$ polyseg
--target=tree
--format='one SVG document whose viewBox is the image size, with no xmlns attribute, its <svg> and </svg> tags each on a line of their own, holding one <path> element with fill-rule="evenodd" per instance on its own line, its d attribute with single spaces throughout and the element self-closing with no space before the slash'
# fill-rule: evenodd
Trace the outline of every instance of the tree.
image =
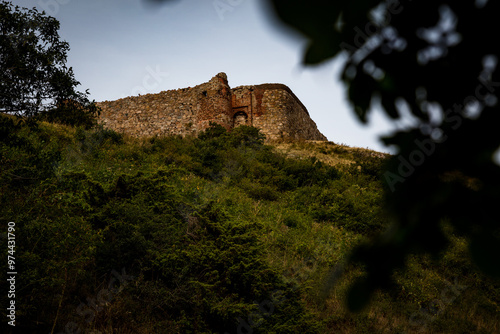
<svg viewBox="0 0 500 334">
<path fill-rule="evenodd" d="M 497 1 L 479 0 L 473 1 L 387 0 L 327 1 L 269 0 L 274 12 L 281 22 L 302 33 L 310 41 L 304 53 L 304 64 L 313 65 L 335 57 L 347 57 L 341 78 L 348 90 L 348 99 L 360 121 L 366 123 L 371 110 L 380 108 L 392 119 L 411 118 L 414 125 L 410 128 L 398 131 L 382 140 L 388 145 L 393 145 L 398 151 L 392 158 L 384 175 L 386 187 L 386 205 L 394 228 L 370 244 L 358 247 L 354 252 L 351 261 L 365 264 L 367 274 L 356 282 L 351 289 L 349 304 L 352 310 L 358 310 L 365 305 L 371 292 L 378 288 L 388 286 L 394 269 L 403 267 L 408 254 L 419 253 L 437 255 L 445 249 L 448 241 L 442 225 L 448 223 L 456 234 L 468 238 L 471 257 L 482 271 L 494 277 L 500 277 L 500 227 L 496 204 L 500 202 L 500 169 L 493 156 L 500 146 L 498 127 L 500 123 L 499 97 L 500 77 L 497 67 L 500 55 L 500 44 L 495 40 L 498 29 L 497 16 L 500 11 L 500 5 Z"/>
<path fill-rule="evenodd" d="M 60 25 L 56 19 L 39 12 L 35 9 L 22 9 L 5 1 L 0 1 L 0 111 L 6 113 L 22 117 L 30 121 L 41 119 L 68 124 L 90 127 L 95 123 L 95 117 L 99 111 L 95 104 L 87 99 L 88 92 L 82 93 L 74 89 L 80 84 L 74 77 L 73 69 L 66 66 L 67 54 L 69 47 L 68 43 L 60 39 L 58 32 Z"/>
</svg>

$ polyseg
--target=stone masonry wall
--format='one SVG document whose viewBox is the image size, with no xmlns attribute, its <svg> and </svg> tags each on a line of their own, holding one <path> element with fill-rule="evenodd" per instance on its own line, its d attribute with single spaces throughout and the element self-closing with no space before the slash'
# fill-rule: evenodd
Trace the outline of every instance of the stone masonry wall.
<svg viewBox="0 0 500 334">
<path fill-rule="evenodd" d="M 210 122 L 216 122 L 229 130 L 241 124 L 256 126 L 266 136 L 268 141 L 285 140 L 328 140 L 319 131 L 303 105 L 287 86 L 279 84 L 268 84 L 253 86 L 241 86 L 230 90 L 225 73 L 219 73 L 208 82 L 194 87 L 161 92 L 157 94 L 150 94 L 97 103 L 102 110 L 100 120 L 104 126 L 136 137 L 151 136 L 180 135 L 184 136 L 195 135 L 207 128 Z"/>
<path fill-rule="evenodd" d="M 207 83 L 202 84 L 192 88 L 186 88 L 161 92 L 157 94 L 150 94 L 125 98 L 114 101 L 105 101 L 97 104 L 102 110 L 100 119 L 104 126 L 128 134 L 139 137 L 143 136 L 188 135 L 194 135 L 206 129 L 211 121 L 217 122 L 229 130 L 232 126 L 231 111 L 231 92 L 224 74 L 219 74 Z"/>
</svg>

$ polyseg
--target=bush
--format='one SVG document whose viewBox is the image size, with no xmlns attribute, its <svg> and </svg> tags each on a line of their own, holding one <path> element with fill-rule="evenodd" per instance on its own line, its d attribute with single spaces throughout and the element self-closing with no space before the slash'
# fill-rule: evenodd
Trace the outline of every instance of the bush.
<svg viewBox="0 0 500 334">
<path fill-rule="evenodd" d="M 31 127 L 25 126 L 21 123 L 0 115 L 0 130 L 4 135 L 0 141 L 0 165 L 2 166 L 0 176 L 0 185 L 10 185 L 14 187 L 22 187 L 35 184 L 54 175 L 55 168 L 61 159 L 61 145 L 59 138 L 49 136 L 42 130 L 35 127 Z"/>
<path fill-rule="evenodd" d="M 102 110 L 94 103 L 84 102 L 86 105 L 80 103 L 72 100 L 67 100 L 62 102 L 61 102 L 54 108 L 40 114 L 37 118 L 39 120 L 77 127 L 82 127 L 88 130 L 98 125 L 97 118 Z"/>
<path fill-rule="evenodd" d="M 261 147 L 264 143 L 265 137 L 260 131 L 260 129 L 254 127 L 242 125 L 237 127 L 230 132 L 229 144 L 231 147 L 235 147 L 244 146 L 257 148 Z"/>
<path fill-rule="evenodd" d="M 261 228 L 258 224 L 232 221 L 223 208 L 213 203 L 207 203 L 191 221 L 199 227 L 193 229 L 191 234 L 186 235 L 179 250 L 171 248 L 159 253 L 154 265 L 162 276 L 162 286 L 171 290 L 169 294 L 155 295 L 154 299 L 162 299 L 163 312 L 157 312 L 157 316 L 162 319 L 169 318 L 172 328 L 178 328 L 179 333 L 193 331 L 203 333 L 237 332 L 243 323 L 241 319 L 248 321 L 249 315 L 263 313 L 255 303 L 272 300 L 273 295 L 279 294 L 281 303 L 273 305 L 266 304 L 269 310 L 267 318 L 262 315 L 258 325 L 253 324 L 253 333 L 269 333 L 277 331 L 289 333 L 314 333 L 317 326 L 300 301 L 300 294 L 290 286 L 282 282 L 279 274 L 269 268 L 264 259 L 263 249 L 258 237 Z"/>
<path fill-rule="evenodd" d="M 264 200 L 273 201 L 277 200 L 280 196 L 276 189 L 268 185 L 258 183 L 249 179 L 244 179 L 237 185 L 245 191 L 248 196 L 256 200 Z"/>
<path fill-rule="evenodd" d="M 82 332 L 175 333 L 327 333 L 335 331 L 376 332 L 393 331 L 392 323 L 365 314 L 349 315 L 342 311 L 343 288 L 360 269 L 348 270 L 326 303 L 317 302 L 319 288 L 336 264 L 347 256 L 351 246 L 384 228 L 384 218 L 381 207 L 382 187 L 378 180 L 362 168 L 337 170 L 312 159 L 288 159 L 260 142 L 249 140 L 257 133 L 248 127 L 229 134 L 216 127 L 200 138 L 153 138 L 146 142 L 121 144 L 121 136 L 103 129 L 91 131 L 80 128 L 75 131 L 44 124 L 32 128 L 0 118 L 0 127 L 7 139 L 0 140 L 0 201 L 9 205 L 0 206 L 0 216 L 19 223 L 17 257 L 21 273 L 16 299 L 23 308 L 18 318 L 24 332 L 50 331 L 57 316 L 56 331 L 63 331 L 66 324 L 76 321 Z M 497 326 L 495 307 L 499 302 L 497 283 L 472 275 L 472 264 L 462 255 L 467 241 L 459 240 L 455 253 L 444 256 L 446 267 L 437 266 L 429 260 L 416 257 L 410 264 L 411 272 L 395 276 L 397 288 L 390 298 L 383 295 L 374 304 L 373 314 L 384 314 L 398 319 L 398 330 L 409 330 L 408 319 L 413 311 L 435 299 L 456 275 L 468 288 L 429 329 L 449 326 L 472 304 L 470 320 L 479 315 L 480 321 L 469 321 L 475 325 L 481 323 L 492 333 Z M 107 291 L 114 271 L 135 277 L 131 283 L 114 291 L 108 303 L 97 302 Z M 63 165 L 54 174 L 54 161 Z M 70 161 L 73 154 L 77 155 L 76 164 Z M 80 316 L 91 311 L 92 318 Z"/>
</svg>

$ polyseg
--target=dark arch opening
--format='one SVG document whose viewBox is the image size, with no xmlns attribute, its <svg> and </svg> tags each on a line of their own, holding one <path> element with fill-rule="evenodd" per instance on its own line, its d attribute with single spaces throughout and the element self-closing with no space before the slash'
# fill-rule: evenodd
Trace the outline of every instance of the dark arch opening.
<svg viewBox="0 0 500 334">
<path fill-rule="evenodd" d="M 248 120 L 248 116 L 245 112 L 241 111 L 238 112 L 233 115 L 233 127 L 236 127 L 242 125 L 247 125 Z"/>
</svg>

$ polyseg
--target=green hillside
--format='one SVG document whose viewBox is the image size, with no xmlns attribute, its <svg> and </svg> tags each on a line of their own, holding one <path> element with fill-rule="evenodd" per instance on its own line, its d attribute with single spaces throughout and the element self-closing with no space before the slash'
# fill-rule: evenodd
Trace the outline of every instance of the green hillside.
<svg viewBox="0 0 500 334">
<path fill-rule="evenodd" d="M 324 142 L 307 142 L 267 146 L 257 128 L 241 126 L 230 133 L 215 125 L 196 138 L 175 137 L 142 139 L 129 138 L 107 129 L 88 130 L 44 123 L 33 129 L 2 116 L 0 122 L 0 213 L 3 250 L 2 273 L 8 273 L 7 222 L 15 222 L 15 264 L 17 275 L 15 287 L 16 329 L 19 333 L 276 333 L 500 333 L 500 284 L 478 273 L 466 256 L 466 241 L 447 233 L 453 244 L 452 250 L 437 259 L 422 256 L 409 259 L 407 270 L 395 273 L 393 285 L 375 295 L 369 308 L 358 314 L 349 313 L 344 306 L 344 296 L 353 279 L 363 273 L 362 266 L 344 265 L 353 247 L 386 230 L 389 225 L 382 206 L 384 189 L 380 176 L 385 154 Z M 2 319 L 8 319 L 7 294 L 2 293 Z M 5 278 L 0 284 L 2 291 L 9 291 Z"/>
</svg>

